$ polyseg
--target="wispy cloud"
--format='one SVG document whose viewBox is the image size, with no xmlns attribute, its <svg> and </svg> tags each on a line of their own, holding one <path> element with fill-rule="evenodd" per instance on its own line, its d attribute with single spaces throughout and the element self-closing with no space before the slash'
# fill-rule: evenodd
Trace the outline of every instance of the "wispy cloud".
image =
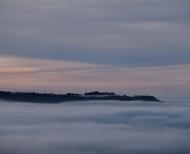
<svg viewBox="0 0 190 154">
<path fill-rule="evenodd" d="M 101 90 L 109 90 L 118 91 L 123 93 L 133 91 L 139 93 L 157 94 L 157 95 L 166 93 L 164 89 L 168 89 L 166 94 L 177 94 L 181 95 L 182 94 L 187 95 L 188 90 L 190 81 L 189 75 L 190 65 L 184 65 L 148 67 L 133 67 L 109 65 L 100 65 L 84 63 L 67 61 L 49 60 L 41 60 L 25 58 L 13 57 L 4 57 L 0 59 L 0 70 L 1 78 L 0 83 L 1 89 L 18 90 L 28 90 L 62 92 L 69 90 L 70 91 L 85 91 L 98 89 Z"/>
<path fill-rule="evenodd" d="M 37 57 L 53 59 L 59 59 L 77 61 L 82 61 L 99 64 L 123 64 L 143 66 L 152 65 L 150 66 L 164 65 L 189 64 L 190 37 L 190 33 L 189 24 L 190 26 L 189 14 L 190 6 L 188 0 L 157 0 L 153 1 L 147 0 L 98 0 L 94 1 L 80 0 L 80 2 L 76 0 L 53 0 L 45 1 L 29 0 L 25 1 L 21 0 L 3 0 L 1 3 L 0 23 L 1 21 L 0 34 L 0 53 L 7 54 L 31 57 Z"/>
</svg>

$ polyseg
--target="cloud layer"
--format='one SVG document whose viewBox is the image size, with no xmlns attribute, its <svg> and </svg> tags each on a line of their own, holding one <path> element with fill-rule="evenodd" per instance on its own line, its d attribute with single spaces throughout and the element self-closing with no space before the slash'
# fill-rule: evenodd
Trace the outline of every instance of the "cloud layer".
<svg viewBox="0 0 190 154">
<path fill-rule="evenodd" d="M 0 106 L 0 153 L 13 154 L 27 154 L 60 154 L 64 153 L 73 154 L 116 154 L 114 153 L 124 154 L 128 153 L 132 154 L 136 154 L 140 153 L 145 154 L 159 154 L 163 153 L 170 154 L 178 154 L 176 153 L 187 154 L 190 152 L 189 141 L 190 143 L 190 112 L 189 103 L 170 103 L 166 102 L 161 104 L 156 104 L 141 102 L 135 102 L 131 103 L 111 101 L 112 102 L 73 102 L 54 105 L 27 104 L 23 103 L 10 103 L 1 101 Z"/>
<path fill-rule="evenodd" d="M 62 0 L 64 1 L 56 0 L 2 0 L 0 7 L 0 20 L 1 24 L 0 31 L 0 54 L 7 54 L 31 57 L 35 57 L 59 59 L 88 62 L 92 63 L 140 65 L 152 65 L 189 64 L 190 51 L 190 31 L 189 27 L 190 23 L 189 16 L 190 11 L 189 2 L 186 0 L 153 0 L 155 1 L 147 0 L 98 0 L 94 1 L 90 0 Z"/>
</svg>

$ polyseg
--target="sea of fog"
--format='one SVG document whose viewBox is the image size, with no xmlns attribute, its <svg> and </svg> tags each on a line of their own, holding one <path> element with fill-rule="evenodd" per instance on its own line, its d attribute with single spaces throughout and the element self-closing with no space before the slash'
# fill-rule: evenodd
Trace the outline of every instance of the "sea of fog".
<svg viewBox="0 0 190 154">
<path fill-rule="evenodd" d="M 58 104 L 41 104 L 0 101 L 0 154 L 190 154 L 190 102 L 177 100 L 179 101 L 169 101 L 161 103 L 149 102 L 130 102 L 108 101 L 67 102 Z"/>
</svg>

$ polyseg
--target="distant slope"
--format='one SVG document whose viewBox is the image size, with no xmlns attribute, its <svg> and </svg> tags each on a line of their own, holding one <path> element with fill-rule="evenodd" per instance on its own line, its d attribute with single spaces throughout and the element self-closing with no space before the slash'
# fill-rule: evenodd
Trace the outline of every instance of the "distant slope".
<svg viewBox="0 0 190 154">
<path fill-rule="evenodd" d="M 160 100 L 153 96 L 143 95 L 130 96 L 124 95 L 116 95 L 115 93 L 101 92 L 96 91 L 83 94 L 68 93 L 66 94 L 55 94 L 45 93 L 27 92 L 14 92 L 0 91 L 0 99 L 12 101 L 28 102 L 45 103 L 57 103 L 69 101 L 79 101 L 98 100 L 108 100 L 127 101 L 145 101 L 160 102 L 158 101 Z"/>
</svg>

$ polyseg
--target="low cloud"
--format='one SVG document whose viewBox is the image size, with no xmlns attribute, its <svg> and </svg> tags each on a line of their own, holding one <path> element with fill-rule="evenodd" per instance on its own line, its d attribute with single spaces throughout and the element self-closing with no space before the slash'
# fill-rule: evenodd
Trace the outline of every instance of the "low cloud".
<svg viewBox="0 0 190 154">
<path fill-rule="evenodd" d="M 8 154 L 22 154 L 26 153 L 31 154 L 38 153 L 42 154 L 63 153 L 76 154 L 93 153 L 98 154 L 113 153 L 118 153 L 123 154 L 127 152 L 132 154 L 143 153 L 159 154 L 164 153 L 170 154 L 177 153 L 187 154 L 190 150 L 189 145 L 190 124 L 189 103 L 181 104 L 170 103 L 156 104 L 137 102 L 132 103 L 111 101 L 112 102 L 74 102 L 52 105 L 51 104 L 47 105 L 18 103 L 1 102 L 0 117 L 0 152 Z"/>
</svg>

